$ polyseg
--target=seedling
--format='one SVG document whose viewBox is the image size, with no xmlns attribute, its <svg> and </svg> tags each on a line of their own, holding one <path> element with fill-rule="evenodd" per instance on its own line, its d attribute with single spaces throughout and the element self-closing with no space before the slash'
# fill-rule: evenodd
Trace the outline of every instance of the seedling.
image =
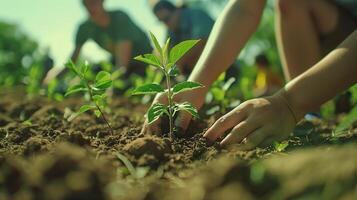
<svg viewBox="0 0 357 200">
<path fill-rule="evenodd" d="M 34 63 L 31 67 L 29 71 L 28 75 L 25 79 L 25 81 L 27 85 L 26 90 L 29 97 L 39 94 L 41 87 L 41 78 L 43 74 L 43 71 L 42 66 L 36 63 Z"/>
<path fill-rule="evenodd" d="M 198 113 L 196 109 L 193 105 L 188 102 L 180 103 L 174 102 L 174 96 L 185 91 L 201 88 L 202 86 L 201 84 L 194 82 L 187 81 L 179 83 L 171 87 L 171 77 L 175 77 L 179 74 L 179 70 L 175 64 L 193 47 L 200 41 L 198 40 L 191 40 L 185 41 L 180 43 L 175 46 L 169 51 L 170 39 L 167 40 L 165 45 L 161 47 L 155 36 L 150 32 L 151 38 L 159 55 L 149 54 L 141 55 L 134 58 L 137 60 L 143 62 L 157 68 L 164 74 L 166 81 L 166 90 L 160 85 L 156 83 L 152 83 L 144 85 L 138 87 L 133 91 L 133 95 L 151 94 L 155 94 L 159 93 L 166 92 L 167 97 L 168 101 L 168 105 L 164 105 L 159 103 L 153 104 L 149 109 L 147 113 L 147 117 L 149 124 L 155 121 L 164 114 L 168 115 L 169 121 L 169 137 L 172 138 L 173 130 L 173 119 L 175 115 L 178 111 L 185 111 L 192 115 L 193 117 L 198 118 Z"/>
<path fill-rule="evenodd" d="M 289 143 L 287 142 L 282 142 L 280 143 L 275 141 L 273 144 L 275 151 L 280 152 L 282 152 L 288 147 Z"/>
<path fill-rule="evenodd" d="M 63 99 L 63 94 L 61 94 L 61 93 L 57 91 L 57 89 L 59 85 L 59 81 L 56 79 L 54 79 L 50 81 L 47 87 L 47 97 L 50 99 L 58 101 L 62 101 Z"/>
<path fill-rule="evenodd" d="M 69 119 L 70 121 L 79 115 L 90 110 L 94 111 L 95 115 L 99 118 L 100 116 L 104 120 L 108 127 L 112 135 L 113 130 L 110 124 L 104 114 L 103 110 L 105 110 L 106 104 L 106 92 L 112 85 L 111 73 L 104 71 L 100 71 L 95 77 L 94 81 L 87 77 L 86 75 L 89 70 L 89 66 L 87 62 L 86 62 L 78 68 L 71 60 L 66 66 L 69 69 L 77 76 L 81 79 L 81 83 L 69 87 L 65 95 L 68 96 L 76 93 L 83 92 L 89 95 L 90 103 L 84 105 L 80 107 L 79 111 L 73 114 Z"/>
<path fill-rule="evenodd" d="M 206 112 L 207 115 L 211 115 L 219 111 L 221 113 L 225 113 L 227 112 L 227 108 L 230 108 L 238 106 L 240 102 L 239 100 L 234 100 L 233 102 L 233 98 L 229 98 L 228 93 L 229 90 L 236 81 L 237 80 L 233 77 L 229 78 L 226 82 L 225 79 L 226 74 L 222 73 L 217 80 L 213 84 L 209 91 L 209 95 L 207 96 L 206 101 L 208 103 L 212 103 L 216 105 L 210 109 Z"/>
</svg>

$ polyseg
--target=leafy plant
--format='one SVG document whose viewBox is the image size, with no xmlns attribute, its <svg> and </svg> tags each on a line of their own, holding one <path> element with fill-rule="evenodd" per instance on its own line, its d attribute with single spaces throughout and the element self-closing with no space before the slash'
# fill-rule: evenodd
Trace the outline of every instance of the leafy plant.
<svg viewBox="0 0 357 200">
<path fill-rule="evenodd" d="M 222 73 L 216 81 L 214 82 L 209 91 L 206 99 L 206 103 L 216 105 L 211 108 L 211 109 L 207 110 L 206 115 L 211 115 L 218 111 L 222 113 L 226 113 L 227 112 L 227 108 L 230 108 L 235 107 L 239 105 L 240 101 L 235 99 L 228 96 L 228 92 L 229 90 L 236 81 L 237 80 L 233 77 L 229 78 L 226 82 L 225 79 L 225 73 Z"/>
<path fill-rule="evenodd" d="M 61 94 L 61 93 L 57 91 L 57 89 L 59 86 L 59 82 L 56 78 L 52 80 L 51 80 L 48 85 L 47 88 L 47 92 L 46 90 L 47 96 L 48 98 L 54 100 L 58 101 L 62 101 L 63 99 L 63 94 Z"/>
<path fill-rule="evenodd" d="M 274 142 L 273 145 L 273 146 L 275 150 L 275 151 L 280 152 L 282 152 L 288 147 L 289 143 L 287 142 L 280 142 L 282 143 L 278 142 Z"/>
<path fill-rule="evenodd" d="M 200 41 L 198 40 L 192 40 L 184 41 L 178 44 L 169 50 L 170 43 L 170 39 L 167 40 L 165 45 L 161 47 L 155 36 L 151 32 L 150 34 L 152 40 L 159 55 L 159 57 L 153 54 L 149 54 L 141 55 L 134 58 L 137 60 L 143 62 L 152 66 L 158 69 L 164 74 L 166 81 L 166 90 L 159 84 L 155 83 L 151 83 L 140 86 L 135 89 L 132 94 L 135 95 L 140 95 L 155 94 L 159 93 L 166 92 L 168 100 L 168 105 L 165 105 L 158 103 L 155 104 L 150 107 L 147 113 L 148 122 L 151 123 L 155 121 L 164 114 L 168 115 L 169 121 L 169 136 L 172 137 L 173 131 L 173 119 L 175 115 L 178 111 L 185 111 L 189 113 L 194 117 L 198 118 L 198 113 L 196 109 L 193 105 L 188 102 L 180 103 L 174 102 L 174 96 L 182 92 L 195 89 L 203 87 L 199 83 L 187 81 L 176 84 L 172 88 L 171 83 L 171 77 L 175 77 L 179 74 L 179 70 L 175 64 L 192 48 Z"/>
<path fill-rule="evenodd" d="M 22 30 L 16 25 L 5 22 L 0 21 L 0 81 L 0 87 L 11 87 L 15 85 L 22 85 L 24 80 L 23 80 L 28 74 L 32 64 L 39 59 L 38 50 L 39 50 L 37 42 L 31 38 Z"/>
<path fill-rule="evenodd" d="M 350 113 L 346 115 L 338 125 L 336 128 L 336 133 L 333 135 L 338 135 L 345 130 L 352 127 L 357 121 L 357 106 L 355 106 L 350 112 Z"/>
<path fill-rule="evenodd" d="M 26 91 L 27 93 L 30 97 L 34 95 L 38 94 L 41 88 L 41 77 L 43 76 L 43 72 L 42 68 L 43 67 L 38 64 L 34 64 L 30 67 L 28 75 L 25 80 L 26 85 Z"/>
<path fill-rule="evenodd" d="M 145 69 L 145 76 L 141 76 L 136 74 L 132 74 L 129 78 L 129 80 L 133 88 L 129 88 L 125 93 L 125 97 L 129 98 L 131 102 L 136 103 L 140 103 L 144 104 L 148 103 L 153 99 L 152 95 L 146 95 L 142 97 L 136 96 L 132 96 L 133 91 L 138 87 L 145 84 L 152 83 L 158 83 L 162 82 L 164 76 L 162 73 L 158 73 L 158 69 L 149 67 Z"/>
<path fill-rule="evenodd" d="M 80 78 L 81 82 L 68 88 L 65 96 L 67 96 L 81 92 L 88 94 L 89 96 L 90 103 L 84 105 L 80 107 L 79 111 L 73 114 L 69 119 L 70 120 L 85 112 L 92 110 L 99 119 L 100 116 L 104 120 L 108 127 L 111 133 L 113 133 L 113 129 L 105 116 L 103 111 L 105 110 L 106 104 L 106 92 L 112 85 L 111 73 L 105 71 L 101 71 L 95 76 L 95 80 L 92 80 L 86 75 L 89 70 L 89 64 L 86 62 L 78 67 L 71 61 L 65 65 L 70 70 L 75 73 L 74 74 Z"/>
</svg>

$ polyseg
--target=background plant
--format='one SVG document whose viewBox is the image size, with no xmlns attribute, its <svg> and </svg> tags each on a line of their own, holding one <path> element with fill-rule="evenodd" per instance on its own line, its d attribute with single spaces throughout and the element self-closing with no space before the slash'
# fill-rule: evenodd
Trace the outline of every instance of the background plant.
<svg viewBox="0 0 357 200">
<path fill-rule="evenodd" d="M 240 101 L 236 99 L 237 94 L 235 92 L 231 94 L 230 95 L 231 88 L 236 82 L 236 78 L 232 77 L 230 77 L 227 81 L 226 78 L 226 73 L 222 73 L 218 78 L 212 85 L 206 97 L 206 104 L 210 105 L 211 108 L 205 112 L 207 115 L 211 115 L 217 112 L 223 113 L 227 113 L 228 109 L 233 108 L 239 105 Z"/>
<path fill-rule="evenodd" d="M 89 65 L 87 61 L 78 68 L 71 60 L 66 66 L 69 69 L 77 76 L 80 78 L 81 82 L 78 84 L 69 87 L 65 95 L 68 96 L 76 93 L 83 92 L 89 95 L 89 103 L 81 106 L 78 112 L 74 113 L 69 119 L 70 120 L 85 112 L 92 110 L 97 117 L 102 117 L 109 129 L 112 134 L 113 130 L 103 111 L 105 110 L 106 104 L 106 91 L 112 86 L 113 82 L 111 78 L 111 74 L 105 71 L 101 71 L 95 76 L 95 80 L 93 80 L 86 75 L 89 71 Z"/>
<path fill-rule="evenodd" d="M 152 123 L 164 114 L 168 115 L 169 121 L 169 136 L 172 137 L 173 131 L 173 119 L 175 115 L 178 111 L 185 111 L 189 113 L 194 117 L 198 118 L 198 113 L 196 109 L 193 105 L 188 102 L 178 103 L 174 101 L 174 96 L 185 91 L 196 89 L 202 87 L 202 85 L 195 82 L 185 81 L 177 84 L 172 87 L 171 84 L 171 78 L 177 76 L 179 73 L 179 71 L 175 64 L 193 47 L 200 41 L 196 40 L 192 40 L 184 41 L 180 43 L 175 46 L 169 51 L 170 39 L 167 40 L 165 45 L 161 47 L 155 36 L 151 33 L 150 33 L 152 41 L 155 46 L 155 48 L 159 55 L 159 57 L 153 54 L 147 54 L 135 57 L 136 60 L 143 62 L 157 68 L 164 74 L 166 81 L 166 90 L 159 84 L 155 83 L 151 83 L 137 87 L 133 92 L 133 95 L 150 94 L 155 94 L 159 93 L 166 92 L 167 97 L 168 101 L 168 105 L 165 105 L 158 103 L 153 104 L 149 109 L 147 113 L 147 118 L 149 123 Z"/>
</svg>

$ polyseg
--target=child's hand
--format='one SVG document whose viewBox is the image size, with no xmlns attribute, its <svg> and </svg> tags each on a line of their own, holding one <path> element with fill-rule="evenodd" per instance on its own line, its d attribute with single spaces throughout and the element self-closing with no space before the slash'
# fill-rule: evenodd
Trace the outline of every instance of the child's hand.
<svg viewBox="0 0 357 200">
<path fill-rule="evenodd" d="M 239 149 L 245 150 L 253 148 L 259 145 L 273 142 L 275 140 L 281 140 L 288 137 L 297 123 L 295 117 L 295 115 L 282 95 L 279 93 L 273 96 L 265 98 L 260 98 L 247 101 L 243 103 L 227 114 L 223 116 L 212 125 L 203 136 L 207 138 L 213 142 L 223 135 L 226 131 L 231 129 L 230 133 L 221 141 L 221 145 L 225 146 L 237 143 L 240 143 Z"/>
</svg>

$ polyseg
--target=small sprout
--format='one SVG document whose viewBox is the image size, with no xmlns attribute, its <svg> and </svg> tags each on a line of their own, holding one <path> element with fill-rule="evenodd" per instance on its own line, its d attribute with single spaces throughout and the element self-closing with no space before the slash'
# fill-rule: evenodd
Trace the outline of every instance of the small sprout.
<svg viewBox="0 0 357 200">
<path fill-rule="evenodd" d="M 43 71 L 42 66 L 36 63 L 32 65 L 29 71 L 28 75 L 25 79 L 26 87 L 26 91 L 29 97 L 33 97 L 35 95 L 39 94 L 41 89 L 41 78 L 43 74 Z"/>
<path fill-rule="evenodd" d="M 156 51 L 159 53 L 159 57 L 153 54 L 146 54 L 135 57 L 136 60 L 143 62 L 160 70 L 164 75 L 166 79 L 166 88 L 164 88 L 159 84 L 155 83 L 151 83 L 137 87 L 132 94 L 135 95 L 150 95 L 159 93 L 166 92 L 168 99 L 168 105 L 165 105 L 157 103 L 150 107 L 147 113 L 147 118 L 149 123 L 152 123 L 164 114 L 169 117 L 169 136 L 172 137 L 173 131 L 173 118 L 175 114 L 179 111 L 185 111 L 189 113 L 194 117 L 198 118 L 198 113 L 195 107 L 188 102 L 180 103 L 174 102 L 173 97 L 176 95 L 185 91 L 191 90 L 203 87 L 201 84 L 194 82 L 187 81 L 177 84 L 172 87 L 171 82 L 171 77 L 176 77 L 179 73 L 176 63 L 192 48 L 200 41 L 198 40 L 191 40 L 185 41 L 180 43 L 175 46 L 169 51 L 170 39 L 168 39 L 163 47 L 161 47 L 155 36 L 151 32 L 150 34 L 153 42 L 155 46 Z"/>
<path fill-rule="evenodd" d="M 24 121 L 23 120 L 22 124 L 28 126 L 32 126 L 33 124 L 31 120 L 29 119 Z"/>
<path fill-rule="evenodd" d="M 150 169 L 151 168 L 145 167 L 139 167 L 135 168 L 131 162 L 130 162 L 128 158 L 123 155 L 124 154 L 117 153 L 116 155 L 119 160 L 125 165 L 127 172 L 129 172 L 130 175 L 136 179 L 144 178 L 148 173 Z"/>
<path fill-rule="evenodd" d="M 280 142 L 274 142 L 273 144 L 275 151 L 279 152 L 283 152 L 288 146 L 289 144 L 288 142 L 284 142 L 278 143 Z"/>
<path fill-rule="evenodd" d="M 92 109 L 97 118 L 102 117 L 109 129 L 112 135 L 113 130 L 110 124 L 105 116 L 103 111 L 106 107 L 106 97 L 107 99 L 106 91 L 111 87 L 113 82 L 111 78 L 111 73 L 104 71 L 100 71 L 95 77 L 94 81 L 90 80 L 86 75 L 89 70 L 89 66 L 87 62 L 86 62 L 78 68 L 71 60 L 66 66 L 70 70 L 75 73 L 76 76 L 80 78 L 81 82 L 68 88 L 65 96 L 72 95 L 81 92 L 83 92 L 89 95 L 90 103 L 81 106 L 78 112 L 72 114 L 69 118 L 69 120 L 72 120 L 79 115 Z"/>
</svg>

